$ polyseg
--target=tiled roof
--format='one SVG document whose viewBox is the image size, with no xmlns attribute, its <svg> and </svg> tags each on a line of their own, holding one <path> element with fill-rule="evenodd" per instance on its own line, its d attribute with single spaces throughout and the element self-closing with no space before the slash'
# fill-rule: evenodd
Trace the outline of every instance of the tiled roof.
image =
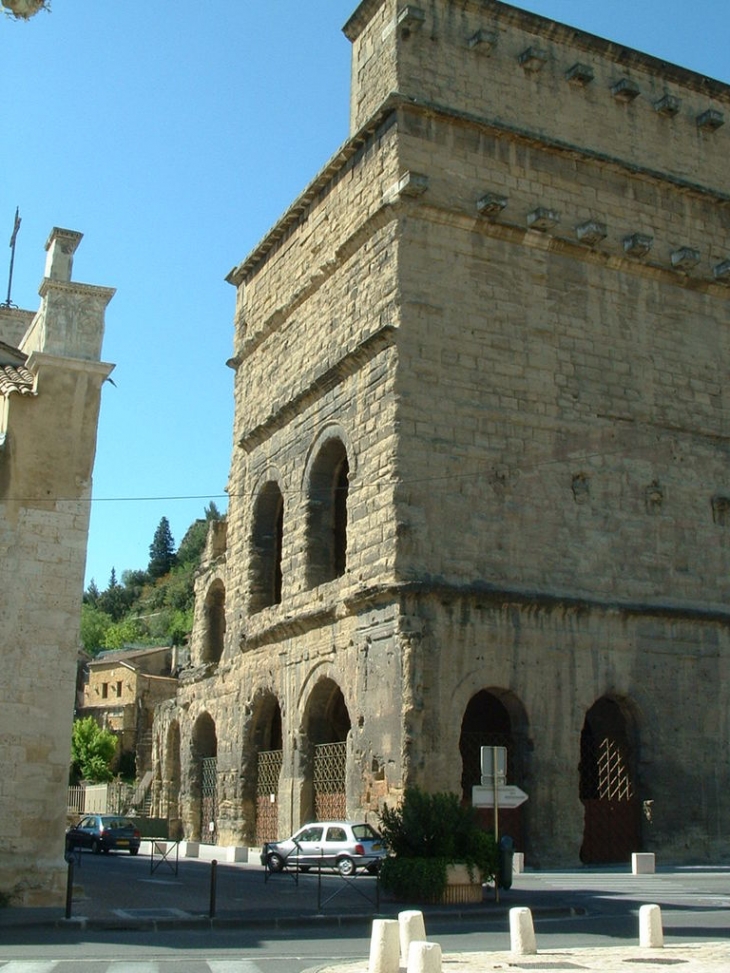
<svg viewBox="0 0 730 973">
<path fill-rule="evenodd" d="M 18 349 L 0 341 L 0 394 L 5 395 L 16 392 L 22 395 L 35 395 L 33 374 L 25 367 L 27 356 Z"/>
<path fill-rule="evenodd" d="M 13 392 L 17 392 L 22 395 L 35 395 L 34 384 L 34 378 L 32 374 L 25 366 L 21 365 L 15 366 L 11 364 L 0 364 L 0 394 L 7 395 Z"/>
</svg>

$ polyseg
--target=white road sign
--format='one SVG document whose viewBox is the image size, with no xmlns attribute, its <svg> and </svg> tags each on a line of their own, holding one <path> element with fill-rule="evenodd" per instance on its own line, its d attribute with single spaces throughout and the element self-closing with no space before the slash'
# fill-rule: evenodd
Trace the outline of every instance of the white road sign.
<svg viewBox="0 0 730 973">
<path fill-rule="evenodd" d="M 518 787 L 514 785 L 499 785 L 497 789 L 497 803 L 499 808 L 509 809 L 518 807 L 528 799 L 528 795 Z M 476 807 L 494 808 L 495 804 L 494 786 L 472 786 L 472 804 Z"/>
</svg>

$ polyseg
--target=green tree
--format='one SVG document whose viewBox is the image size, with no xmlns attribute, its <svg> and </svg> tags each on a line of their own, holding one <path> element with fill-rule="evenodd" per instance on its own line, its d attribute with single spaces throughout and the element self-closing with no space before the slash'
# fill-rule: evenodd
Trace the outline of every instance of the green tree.
<svg viewBox="0 0 730 973">
<path fill-rule="evenodd" d="M 94 579 L 92 578 L 87 589 L 84 593 L 83 597 L 83 601 L 85 604 L 96 605 L 100 594 L 98 587 Z"/>
<path fill-rule="evenodd" d="M 95 784 L 112 779 L 111 763 L 115 756 L 117 747 L 117 738 L 111 731 L 101 728 L 92 717 L 74 720 L 72 730 L 71 753 L 71 779 L 74 784 L 84 779 Z"/>
<path fill-rule="evenodd" d="M 103 637 L 102 648 L 109 650 L 119 650 L 132 643 L 144 641 L 143 633 L 140 625 L 137 619 L 132 616 L 128 616 L 124 618 L 112 623 L 108 628 Z"/>
<path fill-rule="evenodd" d="M 105 639 L 107 632 L 114 622 L 112 618 L 93 604 L 84 603 L 81 610 L 81 640 L 85 651 L 93 655 L 97 654 L 105 645 Z"/>
<path fill-rule="evenodd" d="M 149 549 L 150 557 L 148 568 L 148 573 L 152 579 L 159 579 L 168 573 L 175 563 L 175 545 L 167 518 L 163 516 L 156 530 Z"/>
</svg>

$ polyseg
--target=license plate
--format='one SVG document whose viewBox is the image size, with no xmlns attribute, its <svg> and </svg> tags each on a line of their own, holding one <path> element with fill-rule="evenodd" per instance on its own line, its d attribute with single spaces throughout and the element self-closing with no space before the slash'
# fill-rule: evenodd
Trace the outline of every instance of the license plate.
<svg viewBox="0 0 730 973">
<path fill-rule="evenodd" d="M 129 844 L 129 840 L 127 839 L 118 839 L 115 843 L 119 846 L 128 846 Z"/>
<path fill-rule="evenodd" d="M 377 851 L 381 850 L 382 846 L 381 843 L 375 843 L 371 846 L 373 851 Z"/>
</svg>

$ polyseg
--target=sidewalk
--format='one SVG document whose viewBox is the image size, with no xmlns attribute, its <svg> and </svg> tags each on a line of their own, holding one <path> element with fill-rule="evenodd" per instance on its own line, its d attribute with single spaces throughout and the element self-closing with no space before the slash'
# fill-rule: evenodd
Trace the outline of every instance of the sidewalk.
<svg viewBox="0 0 730 973">
<path fill-rule="evenodd" d="M 509 952 L 495 952 L 444 954 L 441 965 L 451 973 L 503 973 L 507 970 L 579 970 L 600 973 L 628 973 L 633 966 L 644 971 L 666 970 L 667 966 L 685 967 L 688 973 L 726 973 L 730 966 L 730 943 L 704 943 L 666 946 L 661 949 L 642 949 L 637 946 L 607 947 L 590 949 L 538 950 L 538 954 L 520 955 Z M 368 973 L 368 959 L 362 962 L 318 968 L 317 973 Z"/>
</svg>

